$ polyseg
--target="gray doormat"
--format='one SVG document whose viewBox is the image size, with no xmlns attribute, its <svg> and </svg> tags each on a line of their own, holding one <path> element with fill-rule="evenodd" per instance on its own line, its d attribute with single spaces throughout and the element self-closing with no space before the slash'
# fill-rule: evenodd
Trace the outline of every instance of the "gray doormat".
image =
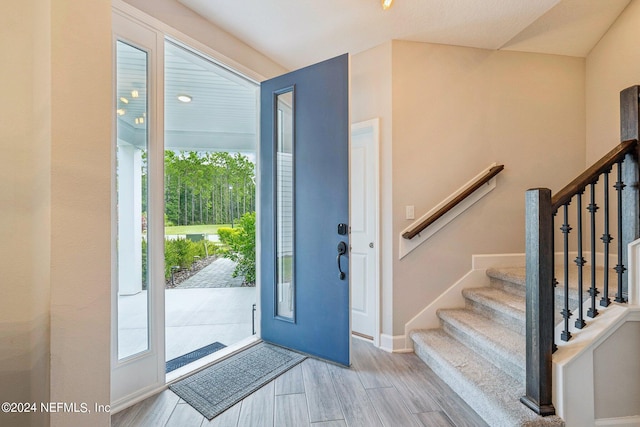
<svg viewBox="0 0 640 427">
<path fill-rule="evenodd" d="M 191 376 L 170 385 L 169 388 L 198 411 L 205 417 L 210 420 L 264 385 L 304 360 L 307 356 L 263 342 L 236 354 Z"/>
</svg>

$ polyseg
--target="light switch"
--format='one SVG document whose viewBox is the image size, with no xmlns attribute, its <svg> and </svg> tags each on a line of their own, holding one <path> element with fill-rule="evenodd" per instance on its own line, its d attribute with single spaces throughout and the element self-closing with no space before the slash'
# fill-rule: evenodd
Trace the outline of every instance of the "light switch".
<svg viewBox="0 0 640 427">
<path fill-rule="evenodd" d="M 414 206 L 412 205 L 407 205 L 406 208 L 406 219 L 408 220 L 415 219 L 414 210 Z"/>
</svg>

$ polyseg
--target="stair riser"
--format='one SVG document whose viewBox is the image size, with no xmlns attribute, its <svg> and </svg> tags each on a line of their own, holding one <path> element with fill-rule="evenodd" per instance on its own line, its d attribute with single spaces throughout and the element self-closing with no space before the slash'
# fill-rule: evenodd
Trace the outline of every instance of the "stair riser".
<svg viewBox="0 0 640 427">
<path fill-rule="evenodd" d="M 490 280 L 490 286 L 521 297 L 526 297 L 526 289 L 521 284 L 502 279 L 491 277 Z M 562 287 L 557 287 L 555 290 L 555 307 L 556 312 L 561 312 L 564 308 L 564 291 Z M 579 304 L 577 291 L 573 289 L 569 289 L 569 308 L 572 313 L 577 309 Z M 583 300 L 586 301 L 589 297 L 588 292 L 583 292 Z"/>
<path fill-rule="evenodd" d="M 520 284 L 497 278 L 491 277 L 490 280 L 490 286 L 494 288 L 504 290 L 502 291 L 508 292 L 525 298 L 526 292 L 526 288 Z"/>
<path fill-rule="evenodd" d="M 469 334 L 468 332 L 461 329 L 456 325 L 449 322 L 441 318 L 441 325 L 444 330 L 483 357 L 495 366 L 501 369 L 516 380 L 524 384 L 526 372 L 524 362 L 497 351 L 495 346 L 478 336 Z"/>
<path fill-rule="evenodd" d="M 525 334 L 526 330 L 524 317 L 515 316 L 508 312 L 503 312 L 491 306 L 486 305 L 482 303 L 465 297 L 465 307 L 475 312 L 495 321 L 513 331 L 523 335 Z"/>
</svg>

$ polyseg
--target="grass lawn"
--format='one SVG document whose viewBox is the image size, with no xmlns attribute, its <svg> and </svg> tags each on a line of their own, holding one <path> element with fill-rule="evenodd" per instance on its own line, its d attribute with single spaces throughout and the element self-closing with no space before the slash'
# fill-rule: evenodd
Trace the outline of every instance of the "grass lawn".
<svg viewBox="0 0 640 427">
<path fill-rule="evenodd" d="M 218 229 L 222 227 L 230 227 L 230 224 L 210 224 L 208 225 L 203 225 L 181 226 L 171 226 L 165 227 L 165 235 L 201 234 L 203 233 L 210 234 L 217 234 Z"/>
</svg>

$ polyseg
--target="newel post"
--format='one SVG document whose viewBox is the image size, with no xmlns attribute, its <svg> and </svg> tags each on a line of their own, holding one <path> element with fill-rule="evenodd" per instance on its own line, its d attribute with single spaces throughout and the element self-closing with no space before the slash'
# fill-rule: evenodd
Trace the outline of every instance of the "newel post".
<svg viewBox="0 0 640 427">
<path fill-rule="evenodd" d="M 540 415 L 555 415 L 555 409 L 552 402 L 552 358 L 554 335 L 554 291 L 553 282 L 554 278 L 553 265 L 553 215 L 551 201 L 551 189 L 539 188 L 526 191 L 526 395 L 521 398 L 521 402 Z"/>
<path fill-rule="evenodd" d="M 622 234 L 621 238 L 623 250 L 622 255 L 622 263 L 628 270 L 629 264 L 627 249 L 628 244 L 640 237 L 640 210 L 638 186 L 639 175 L 638 170 L 638 154 L 639 146 L 634 153 L 627 154 L 623 163 L 623 181 L 625 185 L 622 195 Z M 634 139 L 640 141 L 640 109 L 639 104 L 640 86 L 636 85 L 625 89 L 620 92 L 620 132 L 621 142 Z M 623 301 L 628 300 L 628 274 L 622 276 Z"/>
</svg>

